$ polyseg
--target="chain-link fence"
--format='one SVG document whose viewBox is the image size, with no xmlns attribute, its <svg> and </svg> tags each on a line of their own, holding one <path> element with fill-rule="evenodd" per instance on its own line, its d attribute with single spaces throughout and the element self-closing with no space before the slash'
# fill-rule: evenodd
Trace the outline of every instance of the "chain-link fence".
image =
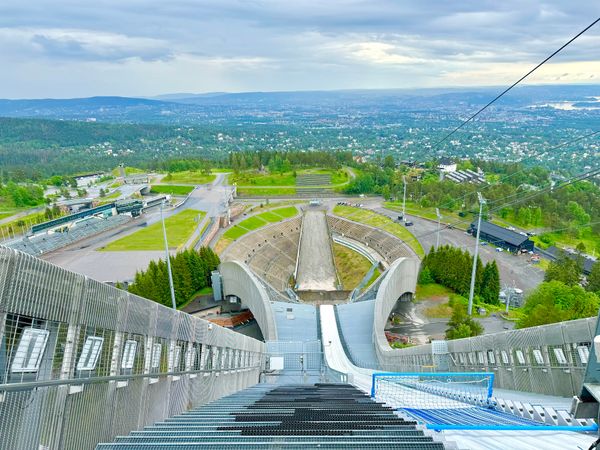
<svg viewBox="0 0 600 450">
<path fill-rule="evenodd" d="M 0 449 L 93 449 L 98 442 L 105 441 L 230 393 L 257 383 L 264 359 L 264 343 L 144 299 L 57 267 L 36 258 L 0 247 Z"/>
</svg>

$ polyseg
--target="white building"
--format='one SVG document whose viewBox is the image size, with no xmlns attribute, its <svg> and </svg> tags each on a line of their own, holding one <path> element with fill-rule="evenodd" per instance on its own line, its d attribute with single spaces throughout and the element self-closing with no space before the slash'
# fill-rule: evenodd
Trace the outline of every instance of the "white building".
<svg viewBox="0 0 600 450">
<path fill-rule="evenodd" d="M 456 172 L 457 168 L 457 163 L 448 158 L 443 157 L 439 161 L 438 166 L 438 170 L 445 173 L 451 173 Z"/>
</svg>

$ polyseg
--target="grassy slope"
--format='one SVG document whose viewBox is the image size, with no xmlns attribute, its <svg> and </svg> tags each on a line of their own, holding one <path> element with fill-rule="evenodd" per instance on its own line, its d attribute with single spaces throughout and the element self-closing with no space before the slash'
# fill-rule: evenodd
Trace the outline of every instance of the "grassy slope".
<svg viewBox="0 0 600 450">
<path fill-rule="evenodd" d="M 101 250 L 108 251 L 154 250 L 162 250 L 164 247 L 161 222 L 157 222 L 130 235 L 117 240 L 107 245 Z M 183 244 L 188 240 L 198 223 L 194 220 L 199 216 L 200 222 L 206 213 L 201 211 L 188 209 L 166 219 L 165 223 L 170 248 L 176 248 Z"/>
<path fill-rule="evenodd" d="M 174 195 L 185 196 L 191 192 L 194 188 L 193 186 L 185 185 L 176 185 L 167 184 L 163 185 L 152 185 L 151 192 L 156 193 L 161 193 Z"/>
<path fill-rule="evenodd" d="M 246 187 L 238 187 L 237 190 L 238 195 L 243 196 L 261 197 L 284 196 L 292 196 L 296 195 L 296 189 L 293 187 L 276 187 L 272 188 L 264 187 Z"/>
<path fill-rule="evenodd" d="M 244 235 L 250 231 L 260 228 L 268 224 L 280 221 L 286 218 L 290 218 L 295 216 L 299 213 L 295 206 L 288 206 L 270 210 L 250 217 L 234 225 L 223 234 L 221 238 L 217 243 L 214 250 L 219 253 L 235 240 Z"/>
<path fill-rule="evenodd" d="M 418 241 L 414 237 L 407 228 L 395 222 L 391 219 L 368 210 L 346 206 L 336 205 L 333 210 L 334 214 L 354 221 L 382 229 L 405 241 L 415 252 L 419 257 L 423 257 L 424 253 L 423 249 Z"/>
<path fill-rule="evenodd" d="M 213 174 L 209 175 L 204 175 L 199 171 L 183 171 L 181 172 L 174 172 L 167 176 L 162 179 L 162 183 L 169 184 L 195 184 L 193 185 L 212 183 L 217 176 Z"/>
<path fill-rule="evenodd" d="M 333 246 L 333 250 L 336 267 L 344 290 L 351 290 L 358 286 L 371 267 L 371 264 L 368 259 L 356 252 L 342 245 L 334 243 Z"/>
</svg>

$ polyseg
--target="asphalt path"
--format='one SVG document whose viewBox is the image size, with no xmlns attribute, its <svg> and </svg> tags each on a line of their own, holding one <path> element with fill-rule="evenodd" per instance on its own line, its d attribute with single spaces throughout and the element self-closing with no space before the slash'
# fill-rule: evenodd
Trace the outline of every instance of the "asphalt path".
<svg viewBox="0 0 600 450">
<path fill-rule="evenodd" d="M 507 286 L 519 288 L 526 292 L 536 288 L 544 279 L 544 271 L 537 266 L 531 263 L 529 255 L 514 255 L 506 251 L 497 252 L 494 247 L 482 243 L 479 247 L 479 256 L 484 264 L 495 260 L 499 269 L 502 287 Z M 415 236 L 427 253 L 436 243 L 438 226 L 436 222 L 407 214 L 407 218 L 415 224 L 407 229 Z M 473 253 L 475 245 L 475 238 L 462 230 L 442 228 L 440 232 L 440 245 L 450 245 L 461 248 Z M 380 201 L 367 201 L 364 206 L 393 219 L 397 219 L 398 212 L 383 208 Z"/>
<path fill-rule="evenodd" d="M 150 261 L 164 259 L 165 251 L 133 251 L 103 252 L 97 250 L 113 241 L 127 236 L 137 231 L 142 227 L 152 225 L 160 220 L 160 209 L 156 207 L 147 212 L 141 217 L 137 218 L 128 226 L 104 233 L 79 242 L 71 246 L 43 256 L 44 259 L 64 268 L 83 274 L 100 281 L 123 281 L 133 279 L 137 271 L 146 269 Z M 228 199 L 231 195 L 232 187 L 222 185 L 226 180 L 226 174 L 218 174 L 212 185 L 205 185 L 197 186 L 184 204 L 178 207 L 164 210 L 163 215 L 167 218 L 186 209 L 195 209 L 207 212 L 206 218 L 219 215 L 225 211 L 228 206 Z"/>
</svg>

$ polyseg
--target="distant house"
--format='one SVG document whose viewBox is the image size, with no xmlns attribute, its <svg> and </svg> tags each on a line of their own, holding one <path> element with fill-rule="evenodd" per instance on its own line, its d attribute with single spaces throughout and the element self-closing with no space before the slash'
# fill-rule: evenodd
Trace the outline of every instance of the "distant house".
<svg viewBox="0 0 600 450">
<path fill-rule="evenodd" d="M 482 221 L 481 224 L 480 239 L 484 240 L 495 246 L 515 253 L 522 251 L 534 251 L 534 244 L 527 235 L 523 235 L 486 221 Z M 469 232 L 475 236 L 477 231 L 477 221 L 474 221 L 470 227 Z"/>
<path fill-rule="evenodd" d="M 448 158 L 444 157 L 439 160 L 438 165 L 438 169 L 442 172 L 449 173 L 456 172 L 457 168 L 457 163 Z"/>
</svg>

